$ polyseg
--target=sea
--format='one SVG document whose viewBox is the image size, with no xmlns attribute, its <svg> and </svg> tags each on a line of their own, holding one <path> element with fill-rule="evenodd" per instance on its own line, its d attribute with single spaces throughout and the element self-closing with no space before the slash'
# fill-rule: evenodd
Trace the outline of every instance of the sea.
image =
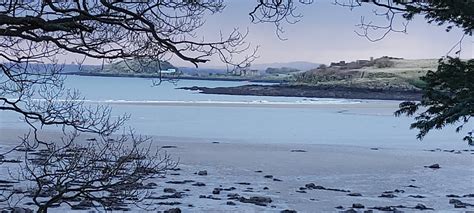
<svg viewBox="0 0 474 213">
<path fill-rule="evenodd" d="M 276 97 L 202 94 L 197 91 L 182 90 L 177 88 L 194 86 L 217 87 L 226 87 L 250 84 L 266 84 L 243 81 L 222 81 L 194 80 L 164 81 L 156 86 L 151 79 L 138 78 L 76 76 L 70 75 L 65 80 L 66 87 L 77 90 L 81 93 L 86 104 L 98 104 L 111 106 L 114 118 L 127 113 L 131 117 L 126 124 L 126 128 L 132 128 L 138 133 L 159 138 L 172 138 L 177 140 L 237 143 L 288 144 L 315 144 L 407 149 L 461 149 L 470 147 L 462 139 L 467 129 L 456 134 L 454 126 L 449 126 L 441 130 L 434 130 L 421 141 L 416 138 L 417 131 L 409 128 L 414 119 L 410 117 L 396 117 L 392 115 L 401 101 L 336 99 L 327 99 L 296 97 Z M 27 128 L 19 115 L 11 112 L 0 111 L 0 128 Z"/>
</svg>

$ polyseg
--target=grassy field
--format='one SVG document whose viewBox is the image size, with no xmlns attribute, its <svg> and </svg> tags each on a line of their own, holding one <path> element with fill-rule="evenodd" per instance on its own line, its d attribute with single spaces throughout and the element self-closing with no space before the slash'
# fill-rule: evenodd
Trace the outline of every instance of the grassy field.
<svg viewBox="0 0 474 213">
<path fill-rule="evenodd" d="M 315 69 L 295 76 L 295 83 L 298 84 L 321 85 L 336 85 L 369 88 L 388 88 L 411 89 L 417 89 L 423 85 L 423 81 L 420 80 L 420 77 L 424 76 L 428 70 L 436 70 L 438 59 L 419 59 L 415 60 L 403 59 L 385 59 L 386 67 L 381 68 L 378 64 L 376 58 L 375 63 L 370 63 L 367 65 L 353 69 L 346 67 L 328 67 L 324 69 Z"/>
</svg>

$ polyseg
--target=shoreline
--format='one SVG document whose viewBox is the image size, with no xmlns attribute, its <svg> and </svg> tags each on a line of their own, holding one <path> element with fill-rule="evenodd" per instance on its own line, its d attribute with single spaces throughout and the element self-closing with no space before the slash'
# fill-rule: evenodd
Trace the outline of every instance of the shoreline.
<svg viewBox="0 0 474 213">
<path fill-rule="evenodd" d="M 180 76 L 175 78 L 171 78 L 164 76 L 161 77 L 162 79 L 173 80 L 196 80 L 219 81 L 230 81 L 234 82 L 239 81 L 246 81 L 256 83 L 285 83 L 289 81 L 283 80 L 270 80 L 260 79 L 262 80 L 247 78 L 220 78 L 202 77 L 184 76 Z M 99 77 L 114 77 L 137 78 L 147 78 L 154 79 L 159 78 L 159 76 L 154 77 L 156 76 L 141 74 L 126 74 L 104 73 L 94 73 L 74 72 L 71 72 L 67 73 L 62 73 L 65 75 L 86 76 Z"/>
<path fill-rule="evenodd" d="M 208 94 L 240 95 L 261 96 L 297 97 L 316 98 L 326 98 L 349 99 L 378 100 L 392 100 L 415 101 L 421 100 L 422 93 L 417 90 L 407 90 L 390 88 L 388 89 L 362 88 L 334 86 L 318 86 L 296 85 L 288 85 L 280 84 L 278 85 L 247 85 L 231 87 L 217 87 L 213 88 L 193 86 L 194 87 L 182 87 L 177 89 L 193 91 L 199 91 L 199 93 Z"/>
</svg>

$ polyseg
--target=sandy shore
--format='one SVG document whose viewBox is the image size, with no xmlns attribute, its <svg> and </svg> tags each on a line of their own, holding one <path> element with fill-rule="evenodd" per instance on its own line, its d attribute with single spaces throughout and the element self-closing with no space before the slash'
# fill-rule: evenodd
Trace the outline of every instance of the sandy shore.
<svg viewBox="0 0 474 213">
<path fill-rule="evenodd" d="M 381 207 L 402 205 L 408 208 L 396 208 L 406 212 L 417 211 L 411 208 L 421 204 L 438 212 L 463 212 L 467 210 L 474 210 L 474 207 L 454 208 L 446 195 L 452 194 L 461 196 L 460 200 L 474 205 L 474 197 L 461 197 L 474 193 L 474 150 L 460 150 L 459 154 L 442 150 L 432 150 L 372 149 L 368 147 L 295 144 L 247 144 L 201 139 L 153 137 L 155 146 L 177 146 L 164 150 L 180 161 L 180 171 L 172 172 L 163 179 L 154 179 L 158 185 L 156 190 L 157 194 L 163 194 L 163 188 L 168 187 L 185 192 L 185 197 L 178 199 L 169 199 L 165 201 L 175 201 L 183 203 L 174 207 L 178 207 L 185 212 L 279 212 L 285 209 L 292 209 L 301 212 L 336 212 L 349 209 L 355 202 L 365 206 L 360 211 L 373 207 Z M 228 193 L 237 193 L 244 197 L 259 196 L 271 197 L 272 202 L 265 207 L 234 201 L 236 205 L 227 205 Z M 0 148 L 4 150 L 15 143 L 22 130 L 10 129 L 0 129 Z M 362 194 L 356 197 L 348 196 L 349 192 L 301 188 L 310 183 L 333 189 L 339 189 Z M 164 183 L 173 180 L 190 180 L 206 183 L 203 187 L 194 186 L 190 183 L 180 184 L 172 184 Z M 229 188 L 236 187 L 231 191 L 223 191 L 219 194 L 212 194 L 213 188 Z M 384 191 L 396 191 L 393 198 L 379 197 Z M 439 163 L 442 168 L 434 170 L 423 166 Z M 218 199 L 199 198 L 200 195 L 210 195 Z M 201 176 L 194 173 L 207 170 L 207 176 Z M 45 137 L 54 138 L 56 133 L 50 131 Z M 162 210 L 168 209 L 172 206 L 158 206 Z M 245 182 L 250 184 L 241 186 L 240 182 Z M 61 207 L 50 211 L 62 211 Z M 272 178 L 265 178 L 264 175 L 272 175 Z M 344 209 L 335 209 L 340 205 Z M 296 152 L 291 150 L 301 150 Z"/>
</svg>

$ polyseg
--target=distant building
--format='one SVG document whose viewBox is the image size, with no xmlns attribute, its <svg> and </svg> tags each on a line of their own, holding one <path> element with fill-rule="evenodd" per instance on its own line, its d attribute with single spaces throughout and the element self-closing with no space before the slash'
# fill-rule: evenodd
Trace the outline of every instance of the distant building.
<svg viewBox="0 0 474 213">
<path fill-rule="evenodd" d="M 175 69 L 170 69 L 172 68 L 165 70 L 160 70 L 160 73 L 163 74 L 173 74 L 177 72 L 177 70 Z"/>
</svg>

